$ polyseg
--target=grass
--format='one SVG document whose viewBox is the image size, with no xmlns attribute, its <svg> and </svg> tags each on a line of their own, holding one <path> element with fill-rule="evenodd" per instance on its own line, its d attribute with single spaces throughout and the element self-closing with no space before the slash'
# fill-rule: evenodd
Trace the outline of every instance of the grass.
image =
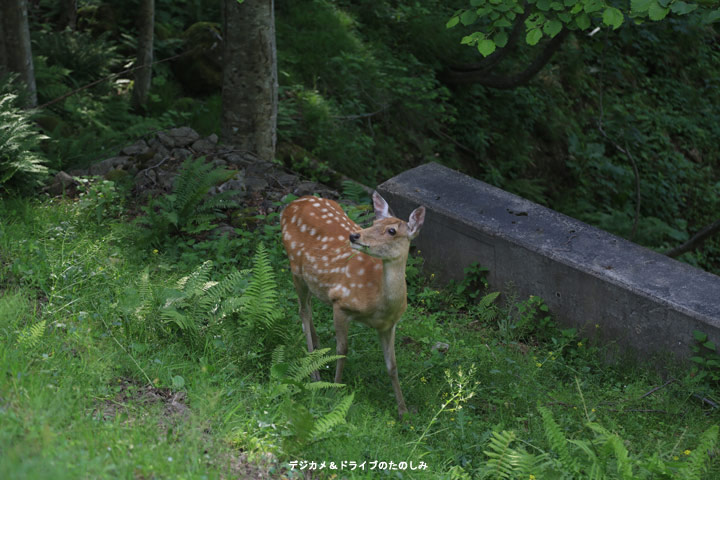
<svg viewBox="0 0 720 540">
<path fill-rule="evenodd" d="M 409 308 L 399 327 L 396 347 L 401 384 L 412 415 L 404 423 L 397 418 L 394 397 L 374 331 L 358 325 L 351 326 L 343 388 L 312 389 L 304 380 L 291 381 L 277 365 L 307 362 L 294 294 L 272 214 L 254 230 L 241 230 L 238 237 L 215 242 L 176 237 L 157 250 L 136 245 L 138 226 L 124 218 L 121 211 L 102 200 L 103 219 L 95 219 L 98 205 L 59 199 L 50 201 L 7 200 L 0 203 L 0 478 L 303 478 L 618 478 L 628 474 L 643 478 L 720 478 L 716 446 L 718 415 L 693 396 L 702 390 L 681 370 L 670 374 L 678 381 L 662 386 L 669 378 L 615 356 L 612 366 L 603 360 L 613 352 L 555 324 L 537 297 L 502 308 L 488 301 L 483 307 L 449 290 L 438 292 L 416 272 L 422 261 L 412 258 Z M 251 268 L 259 240 L 266 244 L 271 277 L 277 284 L 273 321 L 263 327 L 232 311 L 218 323 L 210 314 L 193 315 L 196 325 L 184 331 L 163 317 L 170 299 L 179 297 L 177 280 L 192 273 L 204 259 L 216 261 L 208 280 L 219 281 L 238 268 Z M 330 309 L 316 304 L 314 318 L 322 346 L 334 346 Z M 330 380 L 335 365 L 324 359 L 323 380 Z M 230 296 L 248 295 L 245 277 Z M 332 419 L 326 432 L 316 430 L 322 417 Z M 450 345 L 445 353 L 431 350 L 436 341 Z M 350 409 L 331 413 L 353 395 Z M 548 410 L 558 429 L 546 418 Z"/>
</svg>

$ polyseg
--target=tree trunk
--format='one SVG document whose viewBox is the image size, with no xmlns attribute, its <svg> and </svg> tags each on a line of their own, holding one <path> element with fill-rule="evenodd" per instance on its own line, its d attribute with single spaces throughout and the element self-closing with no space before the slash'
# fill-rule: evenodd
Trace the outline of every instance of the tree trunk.
<svg viewBox="0 0 720 540">
<path fill-rule="evenodd" d="M 252 152 L 262 159 L 270 161 L 274 158 L 276 144 L 277 92 L 278 85 L 274 17 L 274 0 L 246 0 L 242 3 L 232 0 L 224 0 L 223 36 L 225 45 L 222 93 L 222 135 L 225 142 L 234 145 L 243 151 Z"/>
<path fill-rule="evenodd" d="M 57 23 L 57 29 L 61 31 L 69 27 L 73 32 L 76 28 L 77 14 L 77 0 L 61 0 L 61 5 L 60 12 Z"/>
<path fill-rule="evenodd" d="M 5 18 L 3 10 L 3 5 L 0 1 L 0 80 L 6 75 L 8 71 L 7 67 L 8 63 L 6 52 L 5 43 L 5 32 L 4 28 L 5 22 Z"/>
<path fill-rule="evenodd" d="M 3 0 L 3 30 L 7 71 L 19 73 L 21 82 L 26 84 L 25 106 L 29 108 L 37 106 L 37 97 L 28 21 L 27 0 Z"/>
<path fill-rule="evenodd" d="M 134 74 L 134 80 L 132 100 L 133 106 L 138 111 L 143 110 L 146 106 L 148 94 L 151 86 L 153 54 L 154 18 L 155 9 L 154 0 L 141 0 L 140 6 L 139 21 L 138 52 Z"/>
</svg>

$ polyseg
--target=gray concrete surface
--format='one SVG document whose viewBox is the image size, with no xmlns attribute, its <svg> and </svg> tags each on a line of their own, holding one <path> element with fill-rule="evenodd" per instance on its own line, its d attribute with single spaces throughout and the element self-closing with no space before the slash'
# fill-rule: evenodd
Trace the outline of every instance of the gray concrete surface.
<svg viewBox="0 0 720 540">
<path fill-rule="evenodd" d="M 634 349 L 638 361 L 649 360 L 654 353 L 673 353 L 667 356 L 686 360 L 691 355 L 692 331 L 698 330 L 708 334 L 711 340 L 720 345 L 720 277 L 682 263 L 569 217 L 432 162 L 402 173 L 379 186 L 378 190 L 399 217 L 406 219 L 414 208 L 423 204 L 428 210 L 423 230 L 415 241 L 425 260 L 425 271 L 435 273 L 441 280 L 462 279 L 464 267 L 476 262 L 489 269 L 487 278 L 491 288 L 515 295 L 520 300 L 534 294 L 544 299 L 554 315 L 564 324 L 580 329 L 586 334 L 598 334 L 604 341 L 617 343 L 620 349 Z"/>
</svg>

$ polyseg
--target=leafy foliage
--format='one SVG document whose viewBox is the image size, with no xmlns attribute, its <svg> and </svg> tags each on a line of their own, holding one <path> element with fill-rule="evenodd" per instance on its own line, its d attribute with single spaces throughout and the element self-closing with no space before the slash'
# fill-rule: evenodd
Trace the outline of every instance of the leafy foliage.
<svg viewBox="0 0 720 540">
<path fill-rule="evenodd" d="M 476 47 L 485 58 L 495 52 L 496 48 L 506 47 L 509 39 L 509 29 L 518 20 L 524 22 L 526 43 L 534 46 L 545 36 L 553 38 L 564 29 L 586 31 L 593 25 L 602 25 L 616 30 L 622 26 L 626 19 L 638 23 L 644 20 L 659 21 L 671 13 L 678 15 L 687 15 L 694 12 L 707 25 L 720 19 L 720 9 L 713 9 L 712 3 L 668 0 L 635 0 L 619 2 L 600 0 L 568 0 L 564 1 L 542 0 L 532 0 L 525 2 L 518 0 L 470 0 L 471 9 L 459 9 L 448 21 L 446 25 L 450 29 L 461 23 L 465 26 L 478 25 L 482 29 L 463 38 L 462 43 Z M 526 8 L 530 12 L 523 18 Z"/>
<path fill-rule="evenodd" d="M 211 163 L 205 163 L 203 158 L 192 159 L 188 157 L 182 165 L 175 179 L 171 193 L 144 206 L 145 215 L 137 220 L 146 226 L 146 241 L 154 245 L 161 245 L 173 236 L 183 233 L 197 233 L 214 228 L 212 221 L 222 216 L 222 211 L 237 205 L 230 197 L 230 191 L 209 196 L 208 192 L 210 188 L 232 177 L 235 172 L 221 168 L 214 168 Z"/>
<path fill-rule="evenodd" d="M 0 189 L 13 189 L 28 192 L 40 185 L 40 180 L 48 171 L 44 164 L 44 160 L 37 150 L 37 142 L 45 138 L 37 132 L 31 121 L 31 113 L 20 109 L 16 104 L 17 94 L 11 93 L 7 81 L 4 85 L 0 85 Z"/>
</svg>

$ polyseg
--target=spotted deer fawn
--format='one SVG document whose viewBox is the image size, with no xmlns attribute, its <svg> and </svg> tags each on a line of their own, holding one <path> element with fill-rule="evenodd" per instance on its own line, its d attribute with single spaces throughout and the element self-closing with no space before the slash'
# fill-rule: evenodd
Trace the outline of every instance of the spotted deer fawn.
<svg viewBox="0 0 720 540">
<path fill-rule="evenodd" d="M 408 223 L 393 216 L 387 203 L 378 193 L 373 192 L 375 219 L 373 225 L 365 230 L 349 219 L 337 202 L 311 196 L 301 197 L 287 206 L 281 217 L 283 243 L 289 258 L 294 285 L 298 295 L 300 316 L 309 352 L 317 348 L 318 340 L 312 319 L 311 302 L 313 296 L 332 306 L 338 358 L 334 382 L 340 383 L 347 351 L 349 321 L 356 320 L 377 330 L 401 417 L 408 412 L 398 379 L 394 345 L 396 324 L 406 309 L 407 303 L 405 271 L 411 239 L 417 236 L 424 222 L 425 208 L 420 206 L 411 213 Z"/>
</svg>

